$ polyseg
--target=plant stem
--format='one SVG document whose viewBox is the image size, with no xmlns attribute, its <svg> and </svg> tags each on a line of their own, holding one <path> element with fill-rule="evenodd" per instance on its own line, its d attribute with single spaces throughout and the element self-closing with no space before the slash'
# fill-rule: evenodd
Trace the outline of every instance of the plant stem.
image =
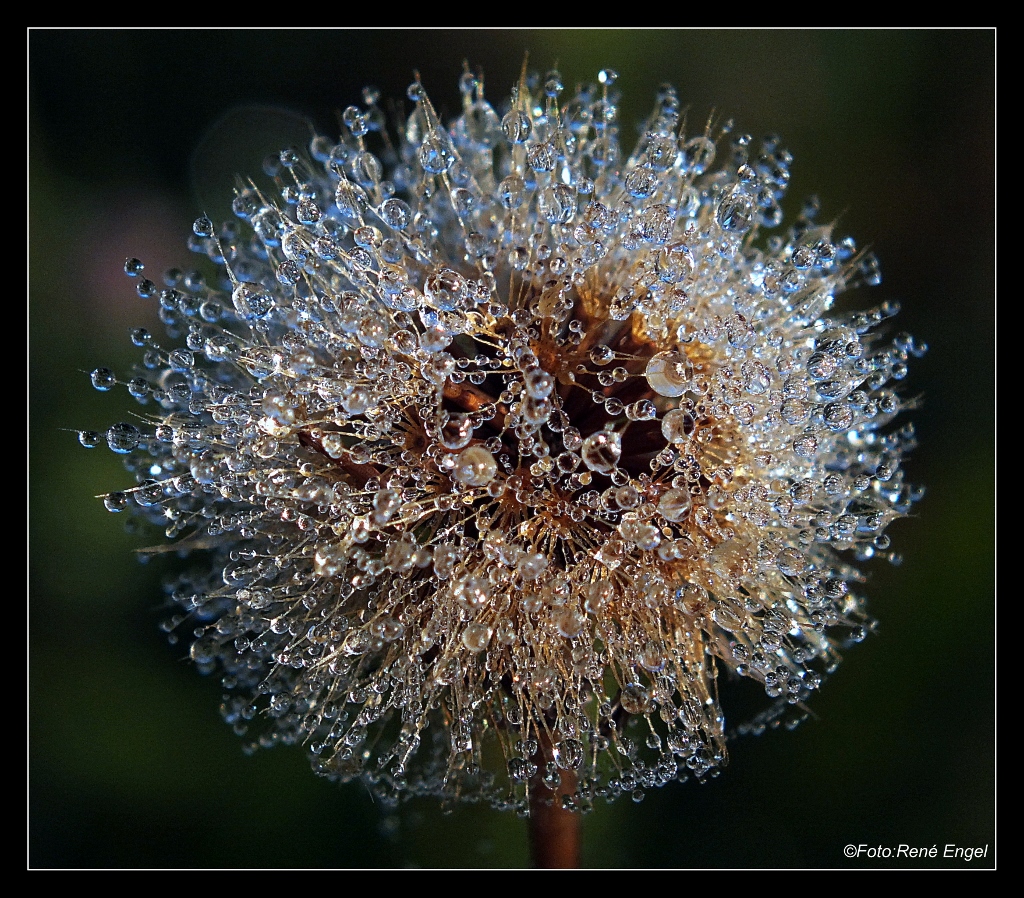
<svg viewBox="0 0 1024 898">
<path fill-rule="evenodd" d="M 532 867 L 543 869 L 574 869 L 580 867 L 581 841 L 579 812 L 572 812 L 562 808 L 562 795 L 572 795 L 576 788 L 576 774 L 570 770 L 560 770 L 561 777 L 559 785 L 552 791 L 543 781 L 544 764 L 551 760 L 553 753 L 549 742 L 545 739 L 537 754 L 538 770 L 530 785 L 529 837 Z"/>
</svg>

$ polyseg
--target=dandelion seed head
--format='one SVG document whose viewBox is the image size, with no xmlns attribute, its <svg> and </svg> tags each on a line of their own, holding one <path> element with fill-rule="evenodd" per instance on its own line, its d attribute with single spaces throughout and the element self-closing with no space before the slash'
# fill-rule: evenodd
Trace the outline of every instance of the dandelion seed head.
<svg viewBox="0 0 1024 898">
<path fill-rule="evenodd" d="M 487 101 L 480 76 L 460 80 L 461 111 L 442 123 L 419 79 L 409 88 L 409 116 L 390 129 L 374 90 L 343 112 L 339 138 L 319 137 L 267 160 L 264 180 L 238 182 L 229 223 L 198 216 L 188 244 L 217 274 L 175 271 L 158 288 L 136 258 L 124 264 L 140 296 L 157 303 L 170 343 L 136 329 L 142 365 L 124 382 L 145 420 L 115 424 L 104 435 L 137 482 L 103 498 L 107 508 L 148 519 L 196 557 L 198 568 L 167 587 L 176 612 L 166 628 L 191 635 L 189 658 L 223 683 L 222 716 L 251 747 L 301 744 L 319 774 L 342 781 L 361 780 L 385 801 L 425 794 L 526 812 L 531 790 L 566 779 L 565 806 L 584 811 L 596 800 L 717 773 L 726 762 L 728 735 L 797 718 L 843 650 L 873 627 L 858 589 L 861 561 L 891 555 L 885 529 L 920 497 L 899 467 L 915 440 L 893 386 L 924 347 L 906 335 L 883 336 L 894 307 L 838 314 L 831 309 L 843 291 L 878 281 L 877 263 L 808 206 L 788 229 L 779 228 L 792 159 L 775 136 L 758 143 L 728 127 L 691 127 L 672 88 L 663 87 L 634 147 L 621 144 L 615 73 L 605 69 L 594 84 L 568 94 L 558 73 L 520 81 L 500 110 Z M 727 731 L 718 679 L 748 680 L 767 699 L 758 718 Z M 105 392 L 123 385 L 110 369 L 96 368 L 91 383 Z M 96 447 L 104 437 L 83 430 L 80 443 Z"/>
</svg>

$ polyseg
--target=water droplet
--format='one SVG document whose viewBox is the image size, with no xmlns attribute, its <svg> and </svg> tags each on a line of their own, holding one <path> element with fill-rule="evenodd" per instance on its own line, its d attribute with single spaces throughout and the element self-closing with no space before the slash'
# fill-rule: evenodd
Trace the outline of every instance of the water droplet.
<svg viewBox="0 0 1024 898">
<path fill-rule="evenodd" d="M 474 421 L 472 415 L 459 413 L 451 414 L 446 413 L 441 428 L 440 442 L 447 450 L 456 451 L 465 448 L 471 441 L 474 429 Z"/>
<path fill-rule="evenodd" d="M 808 459 L 813 458 L 818 448 L 819 442 L 816 436 L 812 434 L 806 434 L 793 441 L 793 450 L 797 456 Z"/>
<path fill-rule="evenodd" d="M 727 630 L 735 632 L 742 629 L 742 623 L 741 619 L 732 608 L 724 604 L 718 603 L 712 612 L 712 619 L 720 626 Z"/>
<path fill-rule="evenodd" d="M 145 378 L 135 377 L 130 380 L 128 384 L 128 389 L 130 394 L 137 399 L 141 400 L 148 396 L 151 390 L 151 386 Z"/>
<path fill-rule="evenodd" d="M 585 619 L 572 608 L 563 608 L 554 617 L 554 621 L 559 634 L 566 639 L 576 639 L 582 632 L 586 622 Z"/>
<path fill-rule="evenodd" d="M 90 376 L 93 387 L 99 391 L 109 391 L 117 382 L 114 373 L 109 368 L 101 367 L 93 370 Z"/>
<path fill-rule="evenodd" d="M 605 607 L 614 595 L 614 588 L 610 582 L 605 580 L 599 580 L 586 587 L 584 591 L 585 599 L 584 604 L 584 608 L 588 613 L 596 615 Z"/>
<path fill-rule="evenodd" d="M 776 563 L 780 571 L 785 575 L 795 577 L 799 576 L 805 571 L 807 564 L 805 557 L 799 550 L 793 547 L 787 547 L 780 552 L 776 558 Z"/>
<path fill-rule="evenodd" d="M 513 782 L 527 782 L 536 771 L 537 766 L 522 758 L 514 757 L 508 761 L 508 768 L 510 777 Z"/>
<path fill-rule="evenodd" d="M 603 344 L 599 344 L 591 349 L 589 355 L 590 361 L 597 365 L 605 366 L 615 359 L 614 351 L 608 346 Z"/>
<path fill-rule="evenodd" d="M 655 419 L 657 415 L 657 409 L 653 402 L 645 399 L 632 403 L 625 409 L 627 417 L 632 421 L 642 421 Z"/>
<path fill-rule="evenodd" d="M 658 177 L 651 169 L 645 166 L 641 166 L 630 171 L 627 175 L 624 182 L 626 189 L 634 198 L 645 199 L 653 194 L 658 184 Z"/>
<path fill-rule="evenodd" d="M 823 419 L 828 427 L 835 432 L 843 431 L 849 428 L 853 422 L 853 414 L 849 406 L 844 403 L 828 403 L 823 410 Z"/>
<path fill-rule="evenodd" d="M 550 395 L 554 387 L 555 382 L 553 377 L 541 368 L 535 368 L 528 371 L 524 378 L 527 395 L 540 399 Z"/>
<path fill-rule="evenodd" d="M 669 443 L 676 445 L 680 445 L 687 442 L 694 423 L 691 416 L 679 409 L 674 409 L 666 413 L 662 421 L 662 434 Z"/>
<path fill-rule="evenodd" d="M 765 393 L 770 389 L 772 381 L 771 372 L 765 364 L 756 360 L 746 360 L 741 366 L 741 373 L 745 389 L 751 394 L 758 395 Z"/>
<path fill-rule="evenodd" d="M 564 183 L 544 188 L 538 198 L 538 211 L 547 222 L 554 224 L 569 224 L 576 215 L 576 193 Z"/>
<path fill-rule="evenodd" d="M 514 174 L 503 179 L 499 185 L 498 192 L 498 198 L 504 208 L 513 211 L 521 207 L 526 199 L 526 184 L 523 178 Z"/>
<path fill-rule="evenodd" d="M 681 157 L 684 171 L 697 175 L 703 174 L 714 162 L 716 149 L 714 142 L 706 137 L 695 137 L 681 145 Z"/>
<path fill-rule="evenodd" d="M 460 306 L 466 293 L 467 285 L 466 280 L 455 270 L 445 267 L 435 271 L 426 279 L 423 289 L 423 296 L 428 306 L 443 311 L 453 311 Z"/>
<path fill-rule="evenodd" d="M 217 637 L 213 635 L 208 635 L 195 640 L 192 644 L 189 652 L 191 660 L 200 665 L 208 665 L 215 661 L 220 647 Z"/>
<path fill-rule="evenodd" d="M 452 335 L 443 327 L 439 325 L 435 325 L 426 329 L 420 336 L 420 347 L 428 353 L 436 353 L 442 350 L 452 342 Z"/>
<path fill-rule="evenodd" d="M 549 396 L 537 397 L 528 394 L 523 401 L 521 408 L 523 417 L 528 424 L 537 427 L 547 422 L 553 409 L 553 404 Z"/>
<path fill-rule="evenodd" d="M 237 313 L 243 320 L 251 320 L 265 318 L 272 311 L 274 304 L 273 297 L 263 288 L 259 284 L 243 282 L 236 286 L 231 296 Z"/>
<path fill-rule="evenodd" d="M 586 438 L 583 442 L 580 453 L 585 465 L 590 469 L 599 473 L 611 473 L 615 468 L 622 454 L 621 435 L 617 433 L 605 431 L 599 431 Z"/>
<path fill-rule="evenodd" d="M 107 510 L 115 513 L 123 511 L 128 506 L 128 496 L 123 492 L 114 492 L 104 497 L 104 505 Z"/>
<path fill-rule="evenodd" d="M 648 712 L 650 708 L 650 696 L 646 689 L 634 682 L 623 687 L 620 696 L 619 700 L 622 707 L 627 713 L 639 715 Z"/>
<path fill-rule="evenodd" d="M 304 200 L 299 202 L 296 208 L 296 218 L 300 223 L 308 226 L 314 225 L 320 220 L 322 213 L 316 202 L 312 200 Z"/>
<path fill-rule="evenodd" d="M 530 136 L 532 125 L 530 118 L 526 113 L 518 110 L 510 110 L 501 121 L 501 129 L 506 139 L 513 143 L 524 143 Z"/>
<path fill-rule="evenodd" d="M 209 238 L 213 236 L 214 232 L 214 223 L 206 216 L 201 216 L 194 221 L 193 226 L 193 232 L 197 237 L 204 238 Z"/>
<path fill-rule="evenodd" d="M 138 446 L 142 436 L 140 431 L 133 425 L 129 423 L 118 423 L 109 428 L 106 434 L 107 443 L 110 449 L 119 454 L 125 454 L 130 452 Z"/>
<path fill-rule="evenodd" d="M 580 769 L 585 759 L 584 745 L 576 739 L 568 738 L 554 745 L 554 755 L 557 765 L 563 769 Z"/>
<path fill-rule="evenodd" d="M 525 582 L 535 580 L 541 576 L 548 567 L 548 559 L 544 554 L 537 552 L 528 552 L 522 556 L 516 564 L 516 569 Z"/>
<path fill-rule="evenodd" d="M 486 647 L 490 639 L 492 632 L 491 628 L 483 623 L 475 622 L 471 622 L 466 627 L 462 635 L 462 641 L 465 647 L 471 652 L 476 653 L 483 651 Z"/>
<path fill-rule="evenodd" d="M 606 413 L 611 417 L 615 418 L 622 415 L 625 407 L 621 401 L 615 397 L 610 397 L 603 402 Z"/>
<path fill-rule="evenodd" d="M 497 472 L 497 463 L 491 453 L 481 445 L 465 448 L 459 455 L 452 473 L 454 479 L 469 486 L 485 486 L 493 480 Z"/>
<path fill-rule="evenodd" d="M 462 608 L 472 611 L 482 608 L 491 600 L 491 587 L 488 581 L 483 577 L 475 575 L 471 575 L 458 580 L 454 585 L 452 594 L 456 601 Z"/>
<path fill-rule="evenodd" d="M 664 351 L 658 353 L 649 360 L 645 373 L 646 379 L 653 390 L 660 395 L 668 397 L 676 397 L 682 395 L 690 386 L 694 369 L 685 353 L 674 351 Z"/>
<path fill-rule="evenodd" d="M 674 488 L 666 491 L 658 501 L 658 511 L 669 521 L 678 522 L 686 518 L 690 511 L 692 504 L 692 500 L 688 491 Z"/>
<path fill-rule="evenodd" d="M 807 371 L 809 376 L 815 380 L 825 380 L 832 376 L 836 371 L 838 364 L 837 360 L 830 354 L 823 352 L 815 352 L 809 358 L 807 362 Z"/>
<path fill-rule="evenodd" d="M 675 213 L 671 207 L 662 203 L 646 204 L 637 219 L 637 236 L 645 242 L 657 245 L 665 244 L 672 234 L 675 222 Z"/>
<path fill-rule="evenodd" d="M 392 198 L 381 204 L 378 213 L 385 224 L 396 230 L 401 230 L 408 227 L 413 218 L 412 210 L 407 203 L 400 199 Z"/>
<path fill-rule="evenodd" d="M 805 402 L 799 399 L 790 399 L 783 403 L 781 410 L 781 415 L 786 422 L 792 425 L 799 425 L 804 423 L 809 419 L 811 407 Z"/>
<path fill-rule="evenodd" d="M 176 349 L 169 354 L 168 365 L 172 371 L 179 372 L 188 372 L 194 367 L 194 357 L 192 352 L 184 349 Z"/>
<path fill-rule="evenodd" d="M 680 242 L 676 242 L 665 247 L 661 250 L 657 258 L 657 269 L 659 278 L 666 283 L 676 283 L 686 280 L 693 271 L 695 264 L 692 253 L 687 245 Z"/>
<path fill-rule="evenodd" d="M 719 205 L 716 215 L 716 219 L 719 225 L 723 230 L 734 233 L 741 233 L 747 230 L 753 222 L 755 210 L 755 205 L 753 199 L 746 191 L 739 188 L 735 188 L 723 198 Z"/>
<path fill-rule="evenodd" d="M 457 158 L 446 134 L 439 131 L 430 131 L 424 139 L 418 150 L 417 157 L 424 170 L 435 175 L 448 171 L 454 164 Z"/>
<path fill-rule="evenodd" d="M 554 146 L 549 142 L 537 143 L 529 149 L 527 153 L 527 161 L 529 165 L 534 171 L 541 172 L 547 172 L 554 169 L 557 159 L 557 154 Z"/>
</svg>

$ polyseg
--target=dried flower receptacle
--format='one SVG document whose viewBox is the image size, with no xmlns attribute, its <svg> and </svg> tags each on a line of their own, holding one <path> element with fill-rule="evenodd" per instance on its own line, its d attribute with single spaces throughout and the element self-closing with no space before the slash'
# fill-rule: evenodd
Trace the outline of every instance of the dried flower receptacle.
<svg viewBox="0 0 1024 898">
<path fill-rule="evenodd" d="M 386 800 L 424 793 L 526 811 L 539 789 L 582 811 L 595 800 L 716 773 L 725 762 L 727 730 L 717 690 L 722 672 L 752 681 L 770 699 L 755 728 L 795 713 L 870 624 L 857 591 L 858 562 L 889 551 L 885 528 L 918 498 L 899 470 L 913 430 L 889 426 L 901 408 L 892 386 L 923 347 L 904 335 L 884 340 L 878 327 L 894 310 L 831 314 L 834 298 L 857 282 L 878 280 L 874 263 L 807 208 L 790 228 L 779 229 L 791 158 L 774 137 L 761 143 L 712 125 L 690 133 L 674 90 L 663 88 L 637 145 L 624 155 L 612 72 L 597 84 L 567 95 L 556 73 L 519 82 L 501 115 L 485 100 L 481 78 L 463 76 L 461 116 L 445 126 L 418 82 L 409 89 L 413 112 L 390 138 L 374 91 L 345 112 L 341 139 L 314 138 L 307 152 L 287 149 L 267 167 L 272 189 L 239 182 L 232 223 L 197 220 L 190 248 L 214 261 L 217 275 L 173 271 L 159 290 L 130 259 L 139 294 L 157 300 L 175 349 L 135 331 L 144 362 L 126 387 L 145 406 L 150 427 L 116 424 L 105 435 L 138 482 L 104 498 L 108 508 L 149 518 L 208 563 L 170 586 L 174 633 L 191 631 L 190 658 L 223 679 L 223 717 L 253 745 L 305 745 L 318 772 L 343 781 L 361 779 Z M 122 382 L 98 368 L 92 383 L 104 391 Z"/>
</svg>

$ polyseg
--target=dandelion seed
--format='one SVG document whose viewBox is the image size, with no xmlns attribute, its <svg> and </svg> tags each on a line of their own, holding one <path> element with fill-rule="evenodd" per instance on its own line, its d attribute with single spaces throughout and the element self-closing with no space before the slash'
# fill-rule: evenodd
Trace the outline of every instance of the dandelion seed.
<svg viewBox="0 0 1024 898">
<path fill-rule="evenodd" d="M 136 330 L 144 365 L 126 383 L 150 421 L 112 425 L 105 439 L 136 477 L 136 486 L 105 496 L 110 511 L 129 510 L 205 553 L 204 568 L 170 585 L 175 627 L 193 631 L 190 656 L 199 669 L 222 677 L 224 719 L 253 746 L 302 744 L 318 773 L 342 781 L 361 780 L 387 801 L 415 794 L 481 801 L 525 813 L 541 781 L 573 810 L 684 778 L 713 776 L 726 761 L 727 731 L 716 678 L 723 669 L 751 681 L 768 699 L 754 729 L 801 708 L 848 645 L 872 627 L 858 592 L 859 561 L 888 554 L 887 525 L 907 512 L 920 493 L 904 483 L 900 462 L 915 441 L 911 426 L 890 426 L 901 405 L 889 385 L 924 348 L 907 336 L 883 339 L 880 326 L 894 308 L 830 315 L 836 296 L 878 275 L 874 261 L 809 211 L 776 235 L 791 159 L 777 142 L 688 127 L 673 89 L 664 88 L 635 148 L 620 146 L 614 72 L 568 96 L 556 72 L 538 90 L 524 76 L 501 113 L 486 100 L 481 79 L 464 78 L 461 115 L 444 125 L 418 81 L 408 92 L 414 106 L 400 134 L 385 140 L 375 92 L 344 114 L 345 134 L 281 153 L 271 189 L 248 182 L 236 188 L 233 223 L 196 219 L 190 245 L 217 264 L 219 280 L 176 272 L 165 289 L 137 279 L 140 296 L 157 297 L 171 345 Z M 100 367 L 90 377 L 105 392 L 123 382 Z M 129 258 L 124 271 L 139 279 L 144 265 Z"/>
</svg>

